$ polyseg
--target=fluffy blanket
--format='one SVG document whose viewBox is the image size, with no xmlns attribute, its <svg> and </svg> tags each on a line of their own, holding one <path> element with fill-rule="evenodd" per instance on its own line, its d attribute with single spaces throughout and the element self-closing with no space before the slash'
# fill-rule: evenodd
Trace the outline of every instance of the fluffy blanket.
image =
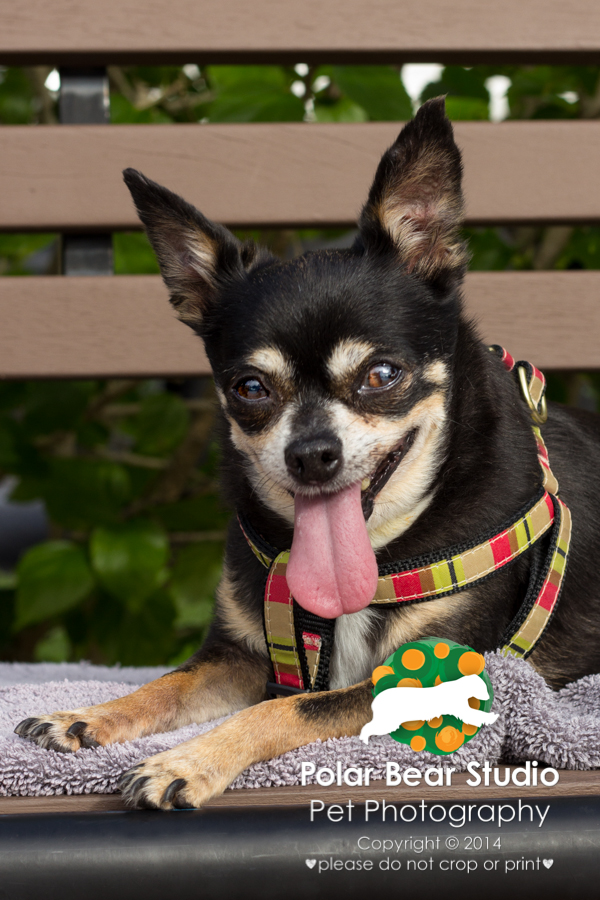
<svg viewBox="0 0 600 900">
<path fill-rule="evenodd" d="M 486 666 L 496 694 L 493 709 L 500 716 L 494 725 L 487 726 L 455 753 L 441 758 L 425 752 L 416 756 L 411 749 L 386 736 L 371 738 L 366 746 L 356 737 L 319 741 L 246 769 L 232 784 L 231 789 L 300 784 L 301 762 L 310 760 L 318 767 L 334 767 L 338 760 L 345 766 L 373 767 L 372 779 L 385 777 L 385 763 L 391 759 L 402 766 L 453 766 L 456 771 L 463 771 L 469 761 L 510 762 L 535 759 L 558 768 L 585 769 L 600 767 L 600 675 L 588 676 L 554 693 L 528 663 L 494 653 L 486 656 Z M 165 669 L 112 669 L 84 664 L 0 664 L 0 796 L 21 796 L 115 792 L 118 776 L 126 769 L 150 755 L 156 754 L 218 725 L 220 720 L 96 749 L 83 749 L 70 756 L 43 749 L 14 735 L 13 728 L 25 717 L 93 704 L 126 695 L 138 685 L 164 673 Z"/>
</svg>

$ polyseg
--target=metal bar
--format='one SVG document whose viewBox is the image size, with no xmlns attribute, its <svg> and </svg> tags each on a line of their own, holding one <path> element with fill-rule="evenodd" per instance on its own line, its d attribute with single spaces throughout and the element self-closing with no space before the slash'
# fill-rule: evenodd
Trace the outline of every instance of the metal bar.
<svg viewBox="0 0 600 900">
<path fill-rule="evenodd" d="M 600 797 L 532 797 L 526 788 L 521 798 L 476 802 L 472 795 L 455 801 L 436 800 L 388 803 L 384 814 L 381 798 L 367 806 L 340 800 L 340 805 L 315 803 L 312 816 L 308 796 L 303 807 L 209 809 L 163 813 L 153 811 L 5 816 L 0 819 L 0 882 L 7 898 L 59 900 L 73 891 L 73 885 L 83 885 L 86 899 L 159 900 L 175 895 L 179 900 L 281 900 L 300 900 L 336 897 L 357 900 L 370 896 L 450 897 L 465 900 L 526 900 L 530 898 L 594 900 L 598 897 L 598 854 L 600 850 Z"/>
<path fill-rule="evenodd" d="M 62 69 L 60 73 L 61 81 L 59 100 L 59 119 L 62 125 L 71 125 L 108 124 L 110 119 L 110 105 L 108 78 L 105 68 L 91 68 L 89 69 Z M 86 276 L 109 275 L 113 273 L 113 258 L 112 235 L 103 233 L 89 233 L 62 236 L 62 273 L 68 276 Z"/>
</svg>

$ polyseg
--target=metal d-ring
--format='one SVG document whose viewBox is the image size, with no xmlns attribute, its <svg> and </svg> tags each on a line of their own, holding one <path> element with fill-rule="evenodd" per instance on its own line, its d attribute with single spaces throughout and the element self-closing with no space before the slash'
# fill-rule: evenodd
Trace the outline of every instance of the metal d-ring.
<svg viewBox="0 0 600 900">
<path fill-rule="evenodd" d="M 518 376 L 522 394 L 530 410 L 533 421 L 537 425 L 541 425 L 545 423 L 548 417 L 546 397 L 544 393 L 540 401 L 538 408 L 532 398 L 527 377 L 527 372 L 524 366 L 518 366 Z"/>
</svg>

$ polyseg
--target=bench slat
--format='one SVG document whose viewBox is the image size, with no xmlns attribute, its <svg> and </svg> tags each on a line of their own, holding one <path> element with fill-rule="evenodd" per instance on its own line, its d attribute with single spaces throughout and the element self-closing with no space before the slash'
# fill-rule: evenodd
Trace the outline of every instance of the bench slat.
<svg viewBox="0 0 600 900">
<path fill-rule="evenodd" d="M 121 230 L 141 227 L 119 172 L 131 165 L 193 201 L 207 216 L 235 227 L 353 226 L 381 154 L 397 135 L 400 123 L 294 124 L 62 126 L 50 127 L 11 126 L 0 129 L 0 230 Z M 470 223 L 583 222 L 600 221 L 600 167 L 598 163 L 600 121 L 536 121 L 496 124 L 476 122 L 456 123 L 456 139 L 464 151 L 467 216 Z"/>
<path fill-rule="evenodd" d="M 240 0 L 178 0 L 176 10 L 161 0 L 82 0 L 28 0 L 22 3 L 0 0 L 0 62 L 5 64 L 146 63 L 253 61 L 257 62 L 342 61 L 353 62 L 459 61 L 464 65 L 479 62 L 596 62 L 600 46 L 600 7 L 596 0 L 527 0 L 505 0 L 501 3 L 484 3 L 478 0 L 454 0 L 450 16 L 446 0 L 401 0 L 381 0 L 367 5 L 361 0 L 255 0 L 251 3 Z"/>
<path fill-rule="evenodd" d="M 191 330 L 175 319 L 159 276 L 129 276 L 74 278 L 56 277 L 0 278 L 0 378 L 182 376 L 206 373 L 210 370 L 201 343 Z M 600 345 L 596 337 L 600 331 L 600 272 L 576 271 L 564 272 L 471 273 L 466 280 L 466 307 L 479 324 L 484 340 L 505 345 L 515 357 L 529 359 L 543 369 L 600 369 Z"/>
<path fill-rule="evenodd" d="M 388 803 L 433 802 L 456 801 L 486 801 L 497 798 L 541 798 L 545 800 L 563 796 L 597 796 L 600 792 L 600 775 L 597 770 L 574 771 L 561 769 L 559 783 L 551 788 L 540 785 L 526 789 L 511 783 L 504 787 L 482 785 L 475 787 L 467 785 L 468 773 L 454 773 L 451 787 L 436 787 L 425 784 L 410 788 L 403 784 L 396 787 L 387 786 L 384 781 L 375 781 L 368 787 L 336 786 L 325 788 L 315 785 L 253 789 L 228 790 L 207 802 L 205 809 L 256 807 L 297 806 L 308 808 L 311 800 L 317 799 L 327 803 L 346 803 L 350 800 L 357 804 L 384 798 Z M 103 812 L 126 809 L 120 794 L 82 794 L 35 797 L 0 797 L 0 815 L 17 814 Z"/>
</svg>

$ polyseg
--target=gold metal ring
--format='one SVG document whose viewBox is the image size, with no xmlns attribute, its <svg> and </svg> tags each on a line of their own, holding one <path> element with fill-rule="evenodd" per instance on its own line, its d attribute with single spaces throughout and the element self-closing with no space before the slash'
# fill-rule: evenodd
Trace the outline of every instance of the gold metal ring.
<svg viewBox="0 0 600 900">
<path fill-rule="evenodd" d="M 546 399 L 545 394 L 543 395 L 538 408 L 532 399 L 527 378 L 527 370 L 522 366 L 518 366 L 518 372 L 519 382 L 523 396 L 530 410 L 534 423 L 538 425 L 544 424 L 547 420 L 548 416 Z"/>
</svg>

